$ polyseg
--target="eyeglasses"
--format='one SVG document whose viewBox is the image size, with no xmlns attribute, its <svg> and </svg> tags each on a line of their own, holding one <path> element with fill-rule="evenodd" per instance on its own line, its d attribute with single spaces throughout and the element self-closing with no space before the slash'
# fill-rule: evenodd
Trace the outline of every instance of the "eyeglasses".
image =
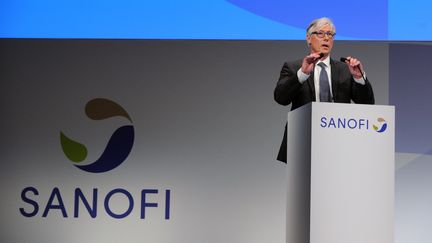
<svg viewBox="0 0 432 243">
<path fill-rule="evenodd" d="M 324 38 L 325 34 L 326 35 L 330 38 L 335 38 L 333 37 L 337 34 L 329 31 L 325 32 L 315 32 L 317 31 L 313 32 L 310 34 L 314 34 L 319 38 Z"/>
</svg>

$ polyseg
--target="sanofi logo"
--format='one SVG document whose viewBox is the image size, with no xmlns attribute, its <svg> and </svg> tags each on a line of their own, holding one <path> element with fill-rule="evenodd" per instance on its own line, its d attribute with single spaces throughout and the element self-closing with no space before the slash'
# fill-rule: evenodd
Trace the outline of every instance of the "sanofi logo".
<svg viewBox="0 0 432 243">
<path fill-rule="evenodd" d="M 335 117 L 330 117 L 322 116 L 320 120 L 320 127 L 324 128 L 335 129 L 339 129 L 362 130 L 370 130 L 370 123 L 369 119 L 365 118 L 357 118 Z M 377 121 L 381 124 L 379 127 L 376 125 L 372 125 L 373 130 L 379 133 L 380 133 L 384 132 L 387 128 L 387 124 L 383 118 L 378 118 Z"/>
<path fill-rule="evenodd" d="M 373 129 L 379 133 L 380 133 L 384 132 L 387 128 L 387 121 L 386 123 L 385 119 L 381 118 L 378 118 L 377 120 L 380 124 L 379 126 L 375 125 L 373 125 Z"/>
<path fill-rule="evenodd" d="M 134 141 L 134 127 L 131 125 L 125 125 L 114 131 L 106 146 L 106 147 L 102 154 L 97 160 L 92 163 L 84 165 L 78 164 L 87 158 L 87 150 L 86 146 L 68 137 L 62 132 L 60 132 L 60 140 L 63 151 L 66 156 L 70 161 L 74 162 L 76 167 L 82 170 L 93 173 L 100 173 L 109 171 L 119 166 L 124 161 L 125 161 L 132 149 Z M 102 120 L 118 116 L 126 118 L 132 124 L 132 120 L 123 107 L 108 99 L 100 98 L 90 100 L 86 105 L 85 108 L 86 115 L 91 119 L 96 120 Z"/>
<path fill-rule="evenodd" d="M 369 129 L 369 121 L 368 119 L 360 118 L 340 118 L 328 117 L 322 116 L 321 119 L 320 126 L 324 128 L 332 128 L 353 129 L 360 129 L 358 130 L 365 129 L 365 130 Z"/>
<path fill-rule="evenodd" d="M 59 186 L 44 187 L 40 188 L 33 186 L 27 186 L 21 192 L 21 200 L 24 205 L 18 209 L 22 216 L 29 218 L 40 216 L 43 218 L 49 217 L 51 214 L 55 217 L 70 218 L 79 218 L 86 215 L 96 219 L 100 214 L 100 208 L 103 208 L 106 215 L 114 219 L 122 219 L 134 215 L 140 219 L 147 219 L 147 208 L 163 208 L 159 215 L 162 213 L 164 219 L 169 220 L 171 208 L 171 189 L 159 189 L 153 188 L 136 190 L 135 185 L 133 190 L 128 190 L 124 188 L 122 183 L 122 187 L 116 187 L 112 189 L 100 189 L 96 186 L 92 186 L 84 188 L 76 187 L 73 189 L 63 189 Z M 134 127 L 131 125 L 126 125 L 118 128 L 114 131 L 107 144 L 101 156 L 95 162 L 85 165 L 78 164 L 86 159 L 87 155 L 87 150 L 86 146 L 68 137 L 62 131 L 60 134 L 60 140 L 63 151 L 67 158 L 75 163 L 76 167 L 82 170 L 93 173 L 100 173 L 110 171 L 124 162 L 130 153 L 134 142 Z M 132 124 L 132 120 L 124 108 L 111 100 L 102 98 L 91 99 L 86 105 L 85 108 L 86 115 L 91 119 L 96 120 L 101 120 L 119 116 L 125 118 Z M 113 201 L 120 200 L 124 201 L 120 209 L 112 204 Z M 154 197 L 158 198 L 159 202 L 155 201 Z M 109 180 L 109 173 L 105 177 Z"/>
</svg>

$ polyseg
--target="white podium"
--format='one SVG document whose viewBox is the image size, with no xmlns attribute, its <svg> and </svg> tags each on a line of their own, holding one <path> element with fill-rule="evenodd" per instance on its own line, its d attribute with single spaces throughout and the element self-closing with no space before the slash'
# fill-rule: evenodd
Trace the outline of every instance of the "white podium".
<svg viewBox="0 0 432 243">
<path fill-rule="evenodd" d="M 394 221 L 394 169 L 395 107 L 389 106 L 325 103 L 317 103 L 313 102 L 288 113 L 287 167 L 288 183 L 286 238 L 286 243 L 393 243 Z"/>
</svg>

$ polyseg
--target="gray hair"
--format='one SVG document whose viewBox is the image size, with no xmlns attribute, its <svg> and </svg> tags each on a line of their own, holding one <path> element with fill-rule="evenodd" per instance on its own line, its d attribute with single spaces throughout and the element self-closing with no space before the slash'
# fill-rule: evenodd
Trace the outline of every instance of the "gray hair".
<svg viewBox="0 0 432 243">
<path fill-rule="evenodd" d="M 332 30 L 335 34 L 336 30 L 335 26 L 332 21 L 332 20 L 326 17 L 321 17 L 323 18 L 316 19 L 313 21 L 311 23 L 308 27 L 306 33 L 307 31 L 307 35 L 309 35 L 313 32 L 317 30 L 326 25 L 329 25 L 332 29 Z"/>
</svg>

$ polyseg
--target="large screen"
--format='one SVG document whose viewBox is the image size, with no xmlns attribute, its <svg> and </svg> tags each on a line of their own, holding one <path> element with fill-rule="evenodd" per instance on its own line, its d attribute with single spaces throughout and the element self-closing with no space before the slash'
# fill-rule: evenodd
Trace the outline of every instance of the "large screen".
<svg viewBox="0 0 432 243">
<path fill-rule="evenodd" d="M 0 38 L 83 38 L 134 39 L 193 39 L 276 40 L 295 40 L 304 39 L 306 28 L 311 20 L 324 16 L 333 19 L 337 28 L 337 40 L 418 40 L 423 41 L 432 39 L 432 19 L 428 17 L 432 3 L 426 0 L 399 1 L 395 0 L 376 1 L 372 0 L 356 1 L 337 0 L 324 2 L 316 0 L 302 1 L 278 0 L 209 0 L 205 1 L 191 0 L 176 0 L 154 1 L 130 0 L 119 1 L 113 0 L 96 1 L 73 0 L 56 1 L 52 0 L 5 0 L 0 2 Z"/>
</svg>

